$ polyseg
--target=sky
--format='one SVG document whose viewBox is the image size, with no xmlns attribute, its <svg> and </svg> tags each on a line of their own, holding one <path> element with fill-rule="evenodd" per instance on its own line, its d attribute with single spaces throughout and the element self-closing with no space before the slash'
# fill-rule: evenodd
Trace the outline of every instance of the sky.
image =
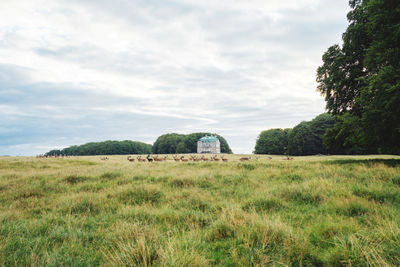
<svg viewBox="0 0 400 267">
<path fill-rule="evenodd" d="M 152 144 L 161 134 L 172 133 L 212 132 L 224 136 L 234 153 L 252 153 L 259 133 L 270 128 L 291 128 L 305 120 L 310 120 L 325 111 L 325 101 L 316 88 L 316 70 L 322 63 L 322 54 L 330 46 L 341 42 L 341 37 L 347 26 L 348 1 L 316 0 L 71 0 L 0 0 L 0 155 L 36 155 L 52 150 L 94 141 L 117 140 L 133 140 Z"/>
</svg>

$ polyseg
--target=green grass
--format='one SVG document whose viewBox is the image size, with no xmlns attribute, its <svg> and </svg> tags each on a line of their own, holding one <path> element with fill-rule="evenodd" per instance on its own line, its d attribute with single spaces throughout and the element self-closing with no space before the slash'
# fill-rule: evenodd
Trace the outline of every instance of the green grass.
<svg viewBox="0 0 400 267">
<path fill-rule="evenodd" d="M 23 157 L 0 157 L 0 266 L 48 266 L 91 266 L 95 265 L 156 266 L 396 266 L 400 261 L 400 156 L 363 156 L 297 157 L 292 161 L 281 160 L 285 157 L 275 156 L 270 160 L 265 156 L 244 163 L 239 161 L 240 155 L 228 155 L 229 162 L 188 162 L 134 163 L 127 161 L 125 156 L 110 156 L 108 161 L 101 161 L 99 157 L 50 158 L 46 159 Z"/>
</svg>

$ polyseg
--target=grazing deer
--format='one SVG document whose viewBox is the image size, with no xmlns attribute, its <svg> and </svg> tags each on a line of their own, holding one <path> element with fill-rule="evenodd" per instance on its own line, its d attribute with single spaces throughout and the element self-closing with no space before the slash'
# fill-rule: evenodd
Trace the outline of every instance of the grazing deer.
<svg viewBox="0 0 400 267">
<path fill-rule="evenodd" d="M 130 156 L 128 156 L 127 159 L 128 161 L 133 162 L 136 160 Z"/>
<path fill-rule="evenodd" d="M 146 162 L 146 159 L 142 159 L 141 156 L 138 156 L 137 159 L 139 162 Z"/>
<path fill-rule="evenodd" d="M 202 160 L 203 159 L 196 157 L 198 156 L 192 156 L 193 161 L 198 162 Z"/>
<path fill-rule="evenodd" d="M 203 156 L 200 158 L 204 161 L 209 161 L 209 158 L 207 158 Z"/>
<path fill-rule="evenodd" d="M 154 155 L 156 156 L 153 156 L 154 161 L 160 162 L 163 161 L 163 158 L 159 158 L 158 155 Z"/>
<path fill-rule="evenodd" d="M 213 160 L 215 161 L 219 161 L 221 159 L 217 158 L 217 155 L 214 155 Z"/>
<path fill-rule="evenodd" d="M 244 157 L 240 158 L 240 161 L 248 161 L 252 158 L 250 157 Z"/>
<path fill-rule="evenodd" d="M 184 156 L 181 156 L 180 160 L 183 162 L 188 162 L 189 160 L 190 159 L 185 159 Z"/>
<path fill-rule="evenodd" d="M 223 157 L 225 156 L 222 155 L 220 156 L 222 161 L 225 162 L 227 162 L 229 160 Z"/>
</svg>

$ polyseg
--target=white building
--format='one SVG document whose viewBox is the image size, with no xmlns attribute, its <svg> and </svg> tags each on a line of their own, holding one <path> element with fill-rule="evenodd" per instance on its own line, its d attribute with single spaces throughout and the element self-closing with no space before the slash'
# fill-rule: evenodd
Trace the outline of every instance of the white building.
<svg viewBox="0 0 400 267">
<path fill-rule="evenodd" d="M 206 137 L 202 137 L 197 143 L 197 153 L 214 153 L 212 154 L 220 153 L 220 143 L 217 137 L 213 136 L 204 136 Z"/>
</svg>

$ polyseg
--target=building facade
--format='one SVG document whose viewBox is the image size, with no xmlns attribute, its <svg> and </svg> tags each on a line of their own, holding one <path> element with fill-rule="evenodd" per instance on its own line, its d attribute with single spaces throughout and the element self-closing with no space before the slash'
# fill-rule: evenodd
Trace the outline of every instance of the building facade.
<svg viewBox="0 0 400 267">
<path fill-rule="evenodd" d="M 197 153 L 214 153 L 212 154 L 220 153 L 220 142 L 217 137 L 213 136 L 204 136 L 206 137 L 202 137 L 197 143 Z"/>
</svg>

